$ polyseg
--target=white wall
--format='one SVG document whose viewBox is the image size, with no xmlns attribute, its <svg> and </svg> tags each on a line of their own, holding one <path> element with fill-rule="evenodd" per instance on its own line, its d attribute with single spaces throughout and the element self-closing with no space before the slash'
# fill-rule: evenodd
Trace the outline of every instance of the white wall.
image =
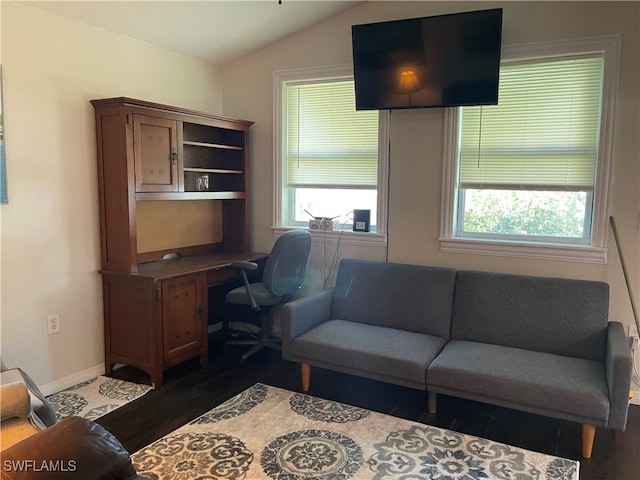
<svg viewBox="0 0 640 480">
<path fill-rule="evenodd" d="M 2 206 L 1 295 L 1 354 L 7 365 L 23 367 L 41 385 L 102 365 L 104 361 L 101 278 L 98 273 L 100 261 L 95 125 L 90 99 L 125 96 L 221 114 L 220 83 L 216 69 L 210 65 L 14 2 L 2 2 L 2 61 L 5 80 L 5 119 L 7 146 L 9 204 Z M 48 313 L 60 313 L 61 334 L 47 335 L 46 321 Z"/>
<path fill-rule="evenodd" d="M 639 110 L 640 2 L 435 2 L 395 2 L 366 2 L 318 25 L 222 67 L 224 114 L 254 120 L 252 149 L 253 245 L 256 250 L 268 250 L 273 242 L 271 227 L 272 212 L 273 144 L 272 72 L 276 70 L 347 64 L 351 62 L 351 25 L 355 24 L 497 7 L 504 7 L 503 43 L 512 44 L 613 34 L 622 34 L 621 76 L 615 122 L 612 210 L 619 230 L 635 298 L 640 301 L 640 237 L 638 227 L 640 207 Z M 446 253 L 440 252 L 438 243 L 441 209 L 442 160 L 444 137 L 444 111 L 440 109 L 391 112 L 391 172 L 388 244 L 390 261 L 541 275 L 604 280 L 611 284 L 611 317 L 627 324 L 633 323 L 631 308 L 613 239 L 609 236 L 609 263 L 605 265 Z M 383 259 L 385 250 L 380 247 L 361 248 L 341 245 L 339 255 Z M 316 244 L 310 262 L 311 272 L 322 278 L 322 244 Z M 330 247 L 329 258 L 334 254 Z"/>
</svg>

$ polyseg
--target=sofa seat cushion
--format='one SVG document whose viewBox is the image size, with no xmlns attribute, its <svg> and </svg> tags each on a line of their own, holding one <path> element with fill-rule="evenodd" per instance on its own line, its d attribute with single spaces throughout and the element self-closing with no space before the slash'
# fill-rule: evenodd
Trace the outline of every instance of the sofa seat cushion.
<svg viewBox="0 0 640 480">
<path fill-rule="evenodd" d="M 431 364 L 427 376 L 428 390 L 456 395 L 456 391 L 465 397 L 478 400 L 500 398 L 504 406 L 541 414 L 546 414 L 570 420 L 606 425 L 610 407 L 604 366 L 595 361 L 509 347 L 465 341 L 451 340 Z"/>
<path fill-rule="evenodd" d="M 310 363 L 315 363 L 327 366 L 347 366 L 343 371 L 362 374 L 370 373 L 372 378 L 381 378 L 398 379 L 400 384 L 425 389 L 426 368 L 442 349 L 446 342 L 445 338 L 391 328 L 334 319 L 322 323 L 294 340 L 291 346 L 291 352 L 295 357 L 308 359 Z"/>
</svg>

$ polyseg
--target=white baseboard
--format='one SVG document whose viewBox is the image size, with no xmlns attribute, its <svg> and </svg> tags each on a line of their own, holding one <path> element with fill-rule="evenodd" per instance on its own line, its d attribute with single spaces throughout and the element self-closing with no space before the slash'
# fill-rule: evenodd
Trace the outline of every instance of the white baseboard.
<svg viewBox="0 0 640 480">
<path fill-rule="evenodd" d="M 93 367 L 53 381 L 43 385 L 40 385 L 39 388 L 43 394 L 43 395 L 48 396 L 61 391 L 65 389 L 104 374 L 105 372 L 105 367 L 103 363 Z"/>
</svg>

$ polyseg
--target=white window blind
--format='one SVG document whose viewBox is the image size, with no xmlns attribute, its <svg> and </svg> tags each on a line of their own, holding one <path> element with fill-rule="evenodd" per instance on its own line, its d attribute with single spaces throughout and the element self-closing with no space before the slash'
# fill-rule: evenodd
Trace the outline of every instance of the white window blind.
<svg viewBox="0 0 640 480">
<path fill-rule="evenodd" d="M 287 84 L 286 91 L 287 137 L 286 141 L 287 169 L 287 182 L 289 187 L 321 188 L 326 187 L 353 188 L 377 188 L 378 156 L 378 111 L 355 111 L 354 80 L 334 81 L 324 83 Z"/>
<path fill-rule="evenodd" d="M 475 188 L 592 191 L 594 186 L 597 160 L 603 71 L 603 54 L 595 54 L 584 56 L 507 64 L 501 67 L 499 94 L 499 106 L 467 107 L 462 108 L 460 146 L 459 183 L 460 188 Z"/>
</svg>

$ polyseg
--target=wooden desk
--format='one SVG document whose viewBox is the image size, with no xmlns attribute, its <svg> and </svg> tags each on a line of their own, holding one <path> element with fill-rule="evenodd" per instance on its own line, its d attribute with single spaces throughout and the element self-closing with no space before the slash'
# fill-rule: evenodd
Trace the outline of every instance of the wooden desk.
<svg viewBox="0 0 640 480">
<path fill-rule="evenodd" d="M 208 349 L 208 312 L 213 306 L 208 304 L 207 287 L 236 283 L 237 275 L 230 267 L 231 262 L 240 260 L 259 261 L 268 255 L 260 253 L 212 253 L 146 263 L 138 265 L 138 273 L 115 272 L 106 270 L 101 271 L 103 279 L 105 330 L 105 369 L 108 376 L 116 363 L 132 365 L 150 374 L 152 387 L 161 389 L 164 370 L 194 357 L 199 357 L 202 368 L 207 365 Z"/>
<path fill-rule="evenodd" d="M 249 182 L 250 178 L 249 129 L 253 122 L 123 97 L 91 100 L 95 114 L 102 267 L 105 321 L 105 368 L 108 375 L 116 362 L 135 366 L 150 374 L 153 388 L 161 388 L 163 370 L 196 356 L 204 367 L 207 362 L 207 328 L 209 314 L 208 287 L 218 285 L 220 291 L 235 278 L 229 266 L 232 261 L 257 259 L 265 255 L 227 252 L 247 252 L 249 248 Z M 181 253 L 184 257 L 174 260 L 161 260 L 166 253 Z M 206 177 L 208 185 L 197 181 Z"/>
</svg>

